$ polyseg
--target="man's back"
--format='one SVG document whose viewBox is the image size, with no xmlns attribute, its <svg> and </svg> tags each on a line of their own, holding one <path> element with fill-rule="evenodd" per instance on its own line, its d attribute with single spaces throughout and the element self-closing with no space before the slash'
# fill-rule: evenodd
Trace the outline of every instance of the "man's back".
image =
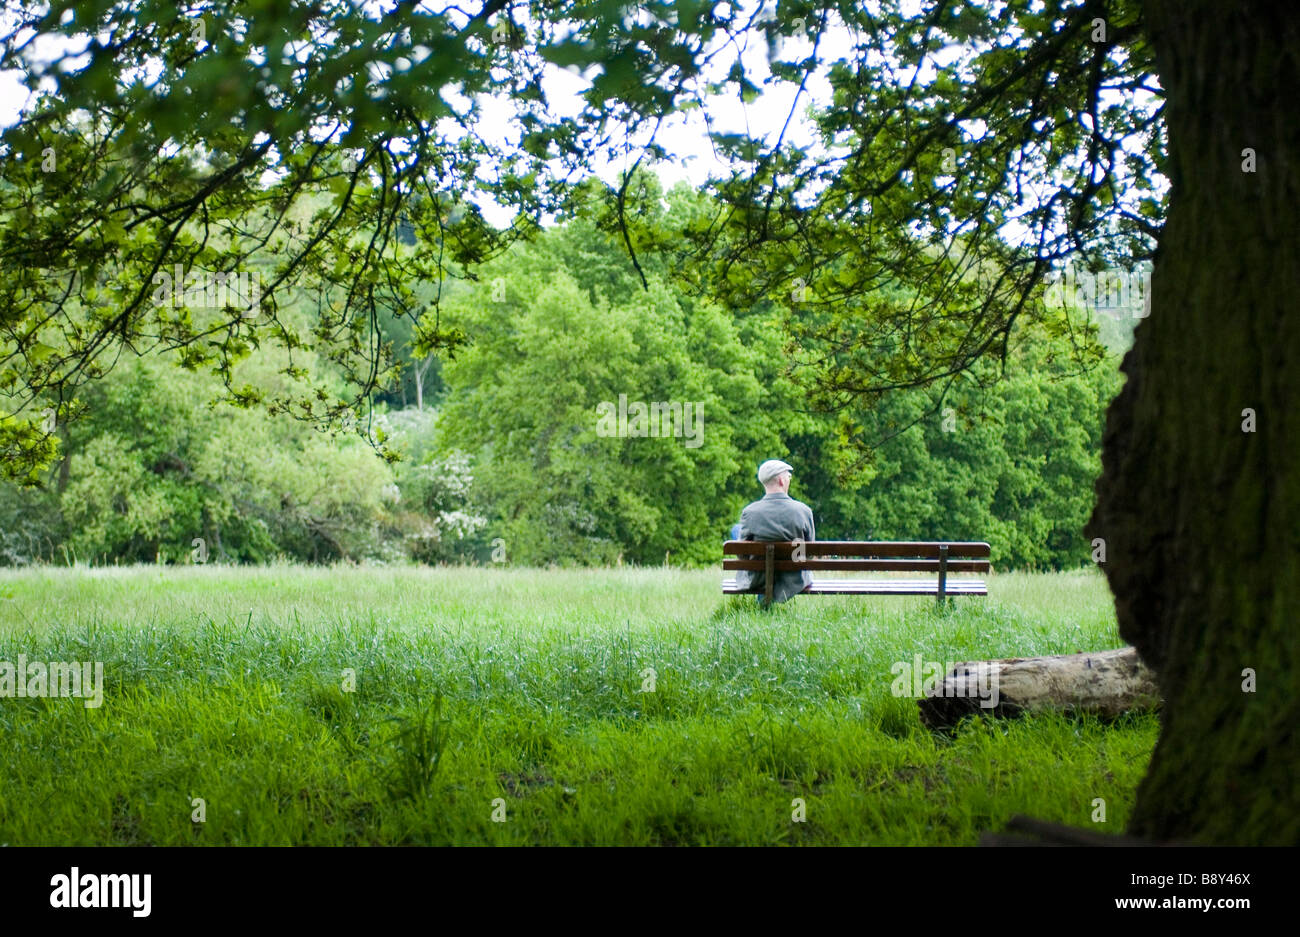
<svg viewBox="0 0 1300 937">
<path fill-rule="evenodd" d="M 759 541 L 792 541 L 797 539 L 815 541 L 815 529 L 813 515 L 809 506 L 792 498 L 784 492 L 769 492 L 763 498 L 748 505 L 742 512 L 739 539 Z M 773 601 L 784 601 L 799 593 L 812 582 L 812 573 L 805 571 L 777 572 L 773 588 Z M 737 584 L 742 588 L 764 584 L 764 572 L 760 571 L 739 570 L 737 574 Z"/>
</svg>

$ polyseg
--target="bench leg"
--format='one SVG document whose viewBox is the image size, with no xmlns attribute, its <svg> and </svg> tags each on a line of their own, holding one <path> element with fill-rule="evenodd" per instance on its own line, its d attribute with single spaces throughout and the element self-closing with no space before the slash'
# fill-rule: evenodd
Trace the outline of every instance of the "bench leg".
<svg viewBox="0 0 1300 937">
<path fill-rule="evenodd" d="M 941 544 L 939 548 L 939 566 L 937 596 L 938 607 L 942 608 L 944 604 L 946 596 L 946 583 L 948 556 L 948 544 Z"/>
<path fill-rule="evenodd" d="M 765 584 L 764 607 L 768 609 L 772 607 L 774 595 L 774 545 L 768 544 L 765 550 Z"/>
</svg>

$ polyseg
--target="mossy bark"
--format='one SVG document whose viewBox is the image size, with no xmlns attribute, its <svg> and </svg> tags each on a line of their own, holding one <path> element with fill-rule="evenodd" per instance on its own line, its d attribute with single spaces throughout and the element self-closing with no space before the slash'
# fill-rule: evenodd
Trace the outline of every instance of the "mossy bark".
<svg viewBox="0 0 1300 937">
<path fill-rule="evenodd" d="M 1170 208 L 1154 267 L 1150 316 L 1139 326 L 1124 368 L 1128 381 L 1109 412 L 1097 506 L 1087 534 L 1106 540 L 1105 570 L 1115 596 L 1120 632 L 1157 672 L 1164 701 L 1161 736 L 1137 798 L 1129 832 L 1151 839 L 1244 844 L 1300 844 L 1300 749 L 1295 730 L 1300 717 L 1300 182 L 1300 3 L 1235 4 L 1214 0 L 1146 0 L 1145 15 L 1168 105 Z"/>
</svg>

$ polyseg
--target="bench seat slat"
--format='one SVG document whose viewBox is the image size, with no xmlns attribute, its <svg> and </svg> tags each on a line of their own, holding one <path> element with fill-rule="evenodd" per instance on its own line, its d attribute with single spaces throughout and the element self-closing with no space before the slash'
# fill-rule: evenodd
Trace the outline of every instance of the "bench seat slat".
<svg viewBox="0 0 1300 937">
<path fill-rule="evenodd" d="M 839 559 L 775 560 L 773 566 L 776 571 L 812 570 L 831 571 L 837 570 L 857 572 L 864 571 L 902 571 L 939 572 L 941 561 L 926 559 L 865 559 L 845 558 Z M 948 572 L 990 572 L 991 566 L 988 560 L 950 560 L 947 564 Z M 724 559 L 723 570 L 765 570 L 765 561 L 750 559 Z"/>
<path fill-rule="evenodd" d="M 805 556 L 918 557 L 938 559 L 941 547 L 947 545 L 949 558 L 987 558 L 992 554 L 988 542 L 936 541 L 809 541 L 800 545 Z M 764 556 L 766 543 L 761 541 L 726 541 L 723 547 L 723 555 L 750 556 Z M 776 559 L 788 558 L 795 546 L 793 542 L 774 542 Z"/>
<path fill-rule="evenodd" d="M 938 592 L 938 580 L 911 579 L 899 580 L 875 579 L 854 580 L 846 579 L 815 580 L 811 588 L 803 594 L 925 595 L 936 596 Z M 987 595 L 987 584 L 981 580 L 950 580 L 945 585 L 945 595 Z M 763 594 L 763 587 L 738 589 L 734 578 L 723 580 L 723 594 Z"/>
</svg>

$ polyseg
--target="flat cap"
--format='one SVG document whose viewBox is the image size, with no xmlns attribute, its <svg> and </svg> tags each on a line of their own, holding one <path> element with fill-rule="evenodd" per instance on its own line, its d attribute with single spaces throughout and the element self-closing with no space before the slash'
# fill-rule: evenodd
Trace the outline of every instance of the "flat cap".
<svg viewBox="0 0 1300 937">
<path fill-rule="evenodd" d="M 761 464 L 758 469 L 757 476 L 760 484 L 765 485 L 780 474 L 784 472 L 793 472 L 792 466 L 781 460 L 768 460 Z"/>
</svg>

